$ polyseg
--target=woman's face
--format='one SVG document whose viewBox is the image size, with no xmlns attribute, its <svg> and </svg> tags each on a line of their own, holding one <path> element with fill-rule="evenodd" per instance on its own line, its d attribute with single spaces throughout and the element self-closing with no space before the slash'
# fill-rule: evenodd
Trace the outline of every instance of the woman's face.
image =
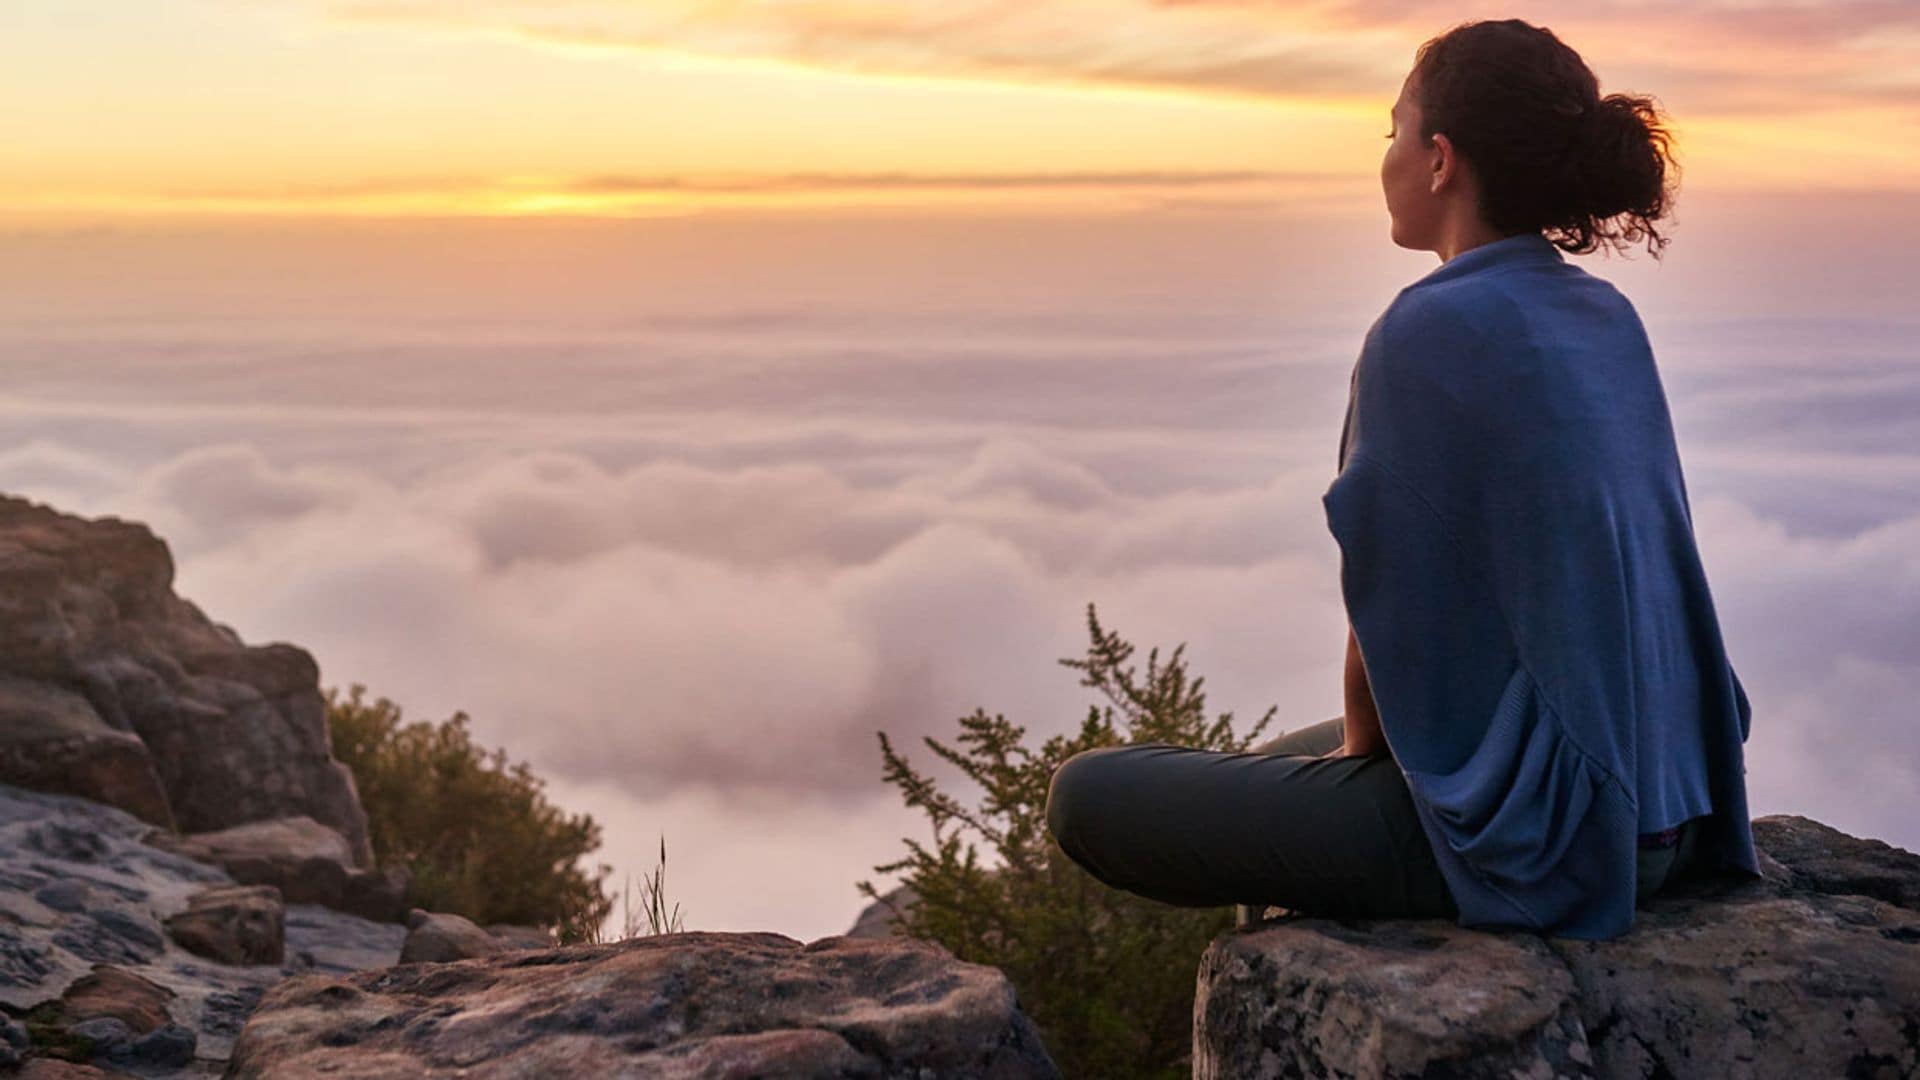
<svg viewBox="0 0 1920 1080">
<path fill-rule="evenodd" d="M 1381 163 L 1381 181 L 1391 221 L 1391 237 L 1398 246 L 1420 250 L 1431 249 L 1431 239 L 1436 231 L 1442 203 L 1433 190 L 1434 171 L 1438 163 L 1432 140 L 1423 141 L 1420 136 L 1421 114 L 1410 74 L 1391 110 L 1391 139 Z"/>
</svg>

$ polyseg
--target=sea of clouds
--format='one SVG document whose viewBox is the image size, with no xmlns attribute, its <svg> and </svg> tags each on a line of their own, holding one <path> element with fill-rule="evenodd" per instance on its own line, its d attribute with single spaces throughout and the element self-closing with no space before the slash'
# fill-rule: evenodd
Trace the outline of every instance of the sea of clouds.
<svg viewBox="0 0 1920 1080">
<path fill-rule="evenodd" d="M 1272 734 L 1339 714 L 1345 622 L 1319 496 L 1332 477 L 1349 372 L 1364 330 L 1397 289 L 1438 264 L 1388 243 L 1383 222 L 1175 212 L 1134 218 L 711 220 L 21 232 L 0 249 L 0 488 L 79 513 L 145 520 L 173 547 L 179 591 L 250 641 L 292 640 L 315 653 L 325 684 L 392 698 L 415 720 L 468 712 L 478 737 L 534 764 L 559 804 L 602 821 L 615 885 L 650 868 L 665 836 L 669 890 L 690 929 L 772 929 L 805 939 L 844 931 L 864 902 L 852 885 L 928 831 L 881 777 L 878 729 L 931 774 L 953 781 L 919 736 L 949 737 L 977 706 L 1027 726 L 1033 742 L 1076 727 L 1093 698 L 1057 660 L 1085 652 L 1087 604 L 1142 651 L 1181 643 L 1214 708 L 1250 722 L 1277 704 Z M 1747 778 L 1754 813 L 1803 812 L 1849 831 L 1920 849 L 1920 745 L 1910 720 L 1920 685 L 1920 336 L 1905 299 L 1920 292 L 1920 272 L 1889 253 L 1884 228 L 1808 202 L 1729 202 L 1678 232 L 1667 261 L 1581 259 L 1636 300 L 1653 339 L 1675 418 L 1699 540 L 1732 657 L 1755 707 Z"/>
</svg>

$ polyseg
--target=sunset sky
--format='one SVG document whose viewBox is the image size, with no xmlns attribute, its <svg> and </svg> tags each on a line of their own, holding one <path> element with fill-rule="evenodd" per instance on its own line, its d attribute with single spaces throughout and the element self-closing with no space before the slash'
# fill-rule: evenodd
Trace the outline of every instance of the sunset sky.
<svg viewBox="0 0 1920 1080">
<path fill-rule="evenodd" d="M 1755 707 L 1747 777 L 1754 814 L 1790 812 L 1920 850 L 1920 214 L 1920 5 L 1902 0 L 1595 0 L 1498 10 L 1439 3 L 1084 0 L 330 3 L 313 0 L 7 0 L 0 26 L 0 488 L 73 513 L 148 522 L 174 552 L 177 590 L 251 643 L 291 641 L 314 653 L 325 686 L 365 685 L 421 720 L 468 712 L 476 738 L 533 764 L 558 804 L 601 821 L 615 884 L 650 870 L 663 836 L 688 929 L 773 930 L 806 939 L 845 931 L 865 901 L 852 888 L 928 828 L 882 780 L 879 729 L 929 773 L 961 787 L 921 743 L 980 706 L 1028 727 L 1032 743 L 1076 729 L 1090 701 L 1058 659 L 1084 653 L 1086 605 L 1141 651 L 1183 643 L 1214 709 L 1252 720 L 1277 704 L 1276 734 L 1339 712 L 1346 624 L 1324 510 L 1353 363 L 1369 323 L 1437 257 L 1393 246 L 1378 174 L 1393 101 L 1420 42 L 1470 18 L 1518 16 L 1560 33 L 1612 91 L 1651 93 L 1669 113 L 1683 170 L 1666 257 L 1568 256 L 1618 286 L 1645 320 L 1669 396 L 1703 558 L 1734 663 Z"/>
<path fill-rule="evenodd" d="M 1168 202 L 1276 200 L 1334 208 L 1367 204 L 1390 105 L 1418 42 L 1457 20 L 1511 14 L 1548 26 L 1579 47 L 1608 90 L 1652 92 L 1672 111 L 1690 183 L 1717 189 L 1920 189 L 1920 6 L 1885 0 L 1608 0 L 1523 5 L 1521 11 L 1437 2 L 1246 2 L 1242 0 L 943 0 L 927 3 L 832 0 L 465 0 L 445 3 L 330 0 L 12 0 L 1 15 L 0 202 L 10 217 L 136 216 L 186 212 L 321 214 L 661 214 L 730 206 L 1018 205 L 1131 210 Z"/>
</svg>

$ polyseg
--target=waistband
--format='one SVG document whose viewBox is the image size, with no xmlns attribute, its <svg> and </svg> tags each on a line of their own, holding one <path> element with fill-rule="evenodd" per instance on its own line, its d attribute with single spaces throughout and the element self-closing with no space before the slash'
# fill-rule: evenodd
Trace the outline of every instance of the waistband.
<svg viewBox="0 0 1920 1080">
<path fill-rule="evenodd" d="M 1638 848 L 1642 850 L 1667 848 L 1677 846 L 1680 834 L 1681 826 L 1677 826 L 1651 833 L 1642 833 L 1638 835 Z"/>
<path fill-rule="evenodd" d="M 1642 850 L 1655 850 L 1674 847 L 1679 844 L 1683 831 L 1695 828 L 1704 819 L 1704 815 L 1691 818 L 1675 826 L 1655 832 L 1638 834 L 1638 848 Z"/>
</svg>

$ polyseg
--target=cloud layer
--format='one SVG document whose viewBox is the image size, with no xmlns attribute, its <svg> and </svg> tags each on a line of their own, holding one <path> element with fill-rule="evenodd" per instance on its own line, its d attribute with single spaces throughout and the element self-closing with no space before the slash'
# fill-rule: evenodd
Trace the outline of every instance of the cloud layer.
<svg viewBox="0 0 1920 1080">
<path fill-rule="evenodd" d="M 860 904 L 850 885 L 924 829 L 881 781 L 876 729 L 948 777 L 917 741 L 981 706 L 1045 736 L 1074 728 L 1090 700 L 1058 659 L 1084 651 L 1086 603 L 1142 650 L 1184 643 L 1214 705 L 1249 722 L 1277 704 L 1279 731 L 1337 714 L 1344 620 L 1318 496 L 1330 480 L 1348 372 L 1371 309 L 1427 263 L 1355 264 L 1373 222 L 1327 232 L 1252 219 L 1230 228 L 1202 223 L 1008 226 L 902 237 L 898 226 L 798 232 L 512 233 L 438 244 L 465 268 L 417 276 L 416 245 L 322 235 L 151 247 L 148 238 L 91 237 L 63 263 L 58 241 L 0 262 L 0 280 L 17 283 L 0 343 L 11 383 L 0 403 L 0 487 L 74 511 L 147 520 L 174 548 L 180 591 L 251 641 L 292 640 L 314 651 L 328 684 L 363 683 L 424 719 L 468 711 L 478 736 L 534 763 L 562 800 L 608 823 L 608 856 L 638 877 L 665 832 L 694 926 L 776 929 L 806 937 L 843 930 Z M 1920 455 L 1913 452 L 1920 377 L 1912 325 L 1891 314 L 1820 317 L 1817 291 L 1714 291 L 1740 264 L 1613 265 L 1585 262 L 1643 298 L 1676 415 L 1703 554 L 1735 662 L 1756 706 L 1748 778 L 1755 813 L 1795 811 L 1914 848 L 1920 765 L 1909 714 L 1920 684 Z M 104 257 L 153 287 L 84 296 L 73 278 Z M 310 268 L 297 287 L 258 272 L 268 258 Z M 1730 229 L 1702 234 L 1698 257 L 1739 249 Z M 776 863 L 795 886 L 778 902 L 759 883 Z"/>
</svg>

